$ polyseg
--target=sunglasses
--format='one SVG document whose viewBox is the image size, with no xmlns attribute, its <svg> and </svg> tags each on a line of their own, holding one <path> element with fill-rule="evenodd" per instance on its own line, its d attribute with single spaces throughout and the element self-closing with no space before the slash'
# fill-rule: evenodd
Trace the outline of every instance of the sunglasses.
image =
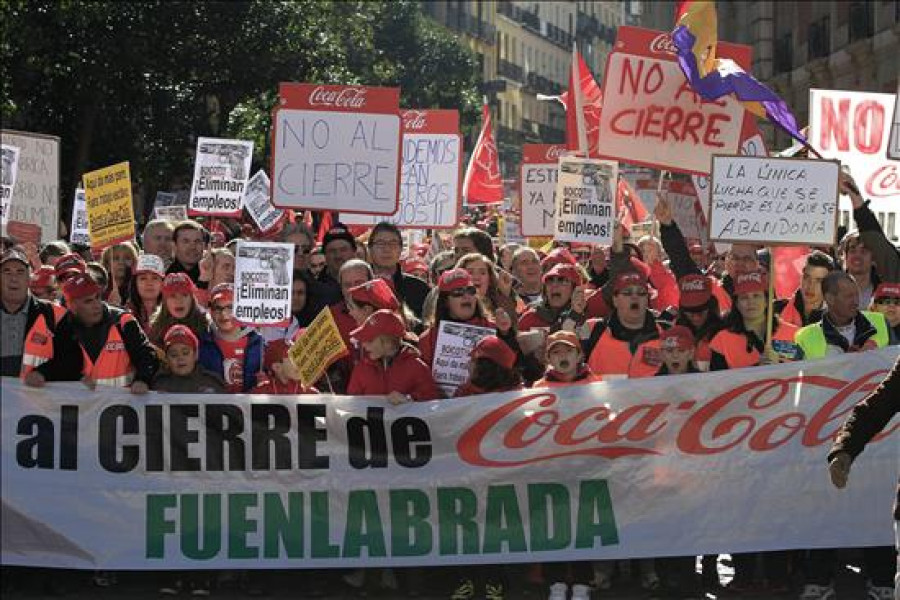
<svg viewBox="0 0 900 600">
<path fill-rule="evenodd" d="M 456 289 L 449 292 L 448 293 L 449 296 L 455 298 L 459 298 L 467 296 L 473 296 L 477 294 L 477 289 L 473 286 L 468 286 L 468 287 Z"/>
<path fill-rule="evenodd" d="M 888 297 L 884 298 L 881 298 L 874 301 L 876 304 L 887 305 L 900 305 L 900 298 L 895 298 Z"/>
</svg>

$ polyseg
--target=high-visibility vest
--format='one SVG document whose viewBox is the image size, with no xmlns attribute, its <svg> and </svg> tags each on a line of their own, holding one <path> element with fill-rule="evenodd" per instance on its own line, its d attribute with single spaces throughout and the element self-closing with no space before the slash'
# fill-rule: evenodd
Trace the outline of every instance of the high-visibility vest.
<svg viewBox="0 0 900 600">
<path fill-rule="evenodd" d="M 749 342 L 746 334 L 723 329 L 715 335 L 710 343 L 710 349 L 723 356 L 729 368 L 740 368 L 758 365 L 761 357 L 759 351 Z M 793 344 L 795 335 L 798 327 L 782 321 L 772 333 L 773 347 L 778 342 L 785 344 Z"/>
<path fill-rule="evenodd" d="M 20 374 L 23 379 L 31 371 L 45 363 L 53 356 L 53 337 L 56 326 L 66 313 L 66 309 L 58 304 L 51 304 L 54 322 L 51 327 L 44 313 L 39 315 L 26 335 L 23 347 L 22 365 Z"/>
<path fill-rule="evenodd" d="M 629 342 L 616 339 L 612 334 L 611 329 L 607 327 L 603 332 L 591 352 L 587 363 L 592 372 L 605 380 L 615 379 L 619 377 L 637 378 L 654 376 L 662 364 L 659 339 L 655 338 L 639 343 L 632 354 Z"/>
<path fill-rule="evenodd" d="M 821 321 L 801 328 L 795 335 L 795 340 L 803 350 L 805 359 L 815 359 L 825 357 L 827 353 L 827 342 Z M 872 324 L 876 332 L 872 338 L 879 348 L 889 345 L 890 337 L 886 320 L 883 314 L 867 311 L 860 312 Z"/>
<path fill-rule="evenodd" d="M 97 385 L 116 387 L 129 387 L 134 379 L 134 370 L 121 331 L 127 322 L 137 322 L 130 313 L 122 313 L 118 321 L 110 327 L 107 339 L 95 363 L 91 360 L 86 350 L 82 346 L 83 363 L 82 374 L 96 382 Z"/>
</svg>

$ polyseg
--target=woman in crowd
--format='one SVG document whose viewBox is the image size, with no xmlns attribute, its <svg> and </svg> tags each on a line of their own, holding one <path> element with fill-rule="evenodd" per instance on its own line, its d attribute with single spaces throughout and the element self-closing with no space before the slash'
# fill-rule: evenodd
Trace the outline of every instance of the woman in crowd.
<svg viewBox="0 0 900 600">
<path fill-rule="evenodd" d="M 478 295 L 484 304 L 489 313 L 496 314 L 498 310 L 502 308 L 510 315 L 518 314 L 519 300 L 513 289 L 513 280 L 511 275 L 505 271 L 498 272 L 493 262 L 480 253 L 469 253 L 460 258 L 455 267 L 464 269 L 470 274 Z"/>
<path fill-rule="evenodd" d="M 124 306 L 128 296 L 132 274 L 138 258 L 138 252 L 132 242 L 123 242 L 104 249 L 101 255 L 101 263 L 109 276 L 109 280 L 107 288 L 107 301 L 117 306 Z"/>
<path fill-rule="evenodd" d="M 148 254 L 141 254 L 138 258 L 133 276 L 129 286 L 126 307 L 135 317 L 145 332 L 150 332 L 150 319 L 162 302 L 162 291 L 165 274 L 165 267 L 162 259 L 156 255 Z"/>
<path fill-rule="evenodd" d="M 896 283 L 880 283 L 873 294 L 871 310 L 883 314 L 888 325 L 890 334 L 890 344 L 895 345 L 900 344 L 900 284 Z"/>
<path fill-rule="evenodd" d="M 148 336 L 154 345 L 162 347 L 165 333 L 172 325 L 179 324 L 186 325 L 198 338 L 207 333 L 210 325 L 209 316 L 198 304 L 194 296 L 196 288 L 187 273 L 169 273 L 163 281 L 162 292 L 163 301 L 150 320 L 150 332 Z"/>
</svg>

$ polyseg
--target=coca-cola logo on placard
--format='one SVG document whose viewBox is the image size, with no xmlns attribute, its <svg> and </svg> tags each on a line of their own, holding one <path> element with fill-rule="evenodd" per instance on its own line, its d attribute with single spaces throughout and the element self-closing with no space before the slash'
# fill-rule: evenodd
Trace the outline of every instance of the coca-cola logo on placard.
<svg viewBox="0 0 900 600">
<path fill-rule="evenodd" d="M 865 190 L 868 196 L 873 197 L 888 197 L 900 195 L 900 173 L 896 164 L 886 164 L 881 167 L 872 173 L 865 185 Z"/>
<path fill-rule="evenodd" d="M 404 129 L 409 130 L 420 130 L 424 128 L 426 124 L 426 115 L 424 111 L 412 110 L 404 112 L 403 121 Z"/>
<path fill-rule="evenodd" d="M 327 106 L 337 108 L 349 108 L 358 109 L 363 108 L 366 102 L 366 89 L 359 87 L 350 87 L 337 90 L 330 90 L 322 86 L 313 89 L 309 97 L 309 106 Z"/>
<path fill-rule="evenodd" d="M 549 161 L 556 162 L 563 155 L 567 148 L 559 145 L 552 145 L 548 147 L 546 154 L 546 159 Z"/>
<path fill-rule="evenodd" d="M 675 55 L 677 54 L 677 50 L 673 43 L 670 34 L 660 34 L 651 41 L 649 49 L 652 54 L 664 54 Z"/>
<path fill-rule="evenodd" d="M 850 381 L 821 375 L 800 375 L 781 378 L 774 377 L 748 382 L 726 391 L 702 404 L 689 400 L 673 403 L 657 398 L 644 402 L 638 399 L 621 410 L 602 405 L 572 407 L 571 403 L 561 402 L 552 391 L 539 391 L 512 400 L 488 413 L 463 432 L 457 442 L 457 453 L 463 462 L 482 467 L 514 467 L 578 455 L 611 459 L 662 454 L 669 445 L 684 455 L 699 456 L 737 451 L 765 452 L 775 450 L 796 439 L 803 447 L 814 448 L 830 443 L 856 403 L 876 387 L 887 371 L 877 370 Z M 798 407 L 794 403 L 799 386 L 829 390 L 832 397 L 816 405 Z M 875 440 L 887 438 L 900 428 L 900 423 L 882 432 Z"/>
</svg>

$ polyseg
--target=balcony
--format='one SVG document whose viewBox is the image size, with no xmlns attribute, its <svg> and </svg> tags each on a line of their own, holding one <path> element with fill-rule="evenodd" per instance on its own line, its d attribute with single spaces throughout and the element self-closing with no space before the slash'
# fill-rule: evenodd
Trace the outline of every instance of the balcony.
<svg viewBox="0 0 900 600">
<path fill-rule="evenodd" d="M 496 28 L 491 24 L 467 12 L 458 10 L 447 6 L 446 26 L 480 40 L 490 45 L 494 45 L 496 40 Z"/>
<path fill-rule="evenodd" d="M 514 5 L 509 0 L 499 0 L 497 3 L 497 13 L 515 21 L 539 34 L 541 33 L 540 29 L 540 20 L 537 14 L 528 10 Z"/>
<path fill-rule="evenodd" d="M 539 130 L 541 143 L 553 144 L 564 143 L 565 141 L 565 131 L 548 125 L 539 124 Z"/>
<path fill-rule="evenodd" d="M 571 49 L 573 44 L 573 37 L 566 31 L 554 25 L 547 23 L 547 39 L 556 45 L 566 50 Z"/>
<path fill-rule="evenodd" d="M 830 52 L 830 19 L 827 15 L 818 21 L 808 25 L 808 60 L 812 61 L 816 59 L 827 57 Z"/>
<path fill-rule="evenodd" d="M 540 93 L 548 95 L 557 95 L 561 94 L 563 90 L 563 86 L 540 75 L 534 72 L 532 72 L 527 75 L 526 84 L 527 88 L 536 93 Z"/>
<path fill-rule="evenodd" d="M 599 35 L 601 24 L 597 18 L 581 11 L 578 11 L 576 16 L 577 18 L 577 23 L 576 32 L 579 37 L 591 38 L 598 37 Z"/>
<path fill-rule="evenodd" d="M 498 62 L 498 74 L 503 77 L 521 83 L 525 81 L 523 68 L 504 59 L 500 59 Z"/>
<path fill-rule="evenodd" d="M 501 125 L 497 126 L 497 142 L 501 145 L 505 145 L 520 146 L 524 141 L 524 132 Z"/>
</svg>

